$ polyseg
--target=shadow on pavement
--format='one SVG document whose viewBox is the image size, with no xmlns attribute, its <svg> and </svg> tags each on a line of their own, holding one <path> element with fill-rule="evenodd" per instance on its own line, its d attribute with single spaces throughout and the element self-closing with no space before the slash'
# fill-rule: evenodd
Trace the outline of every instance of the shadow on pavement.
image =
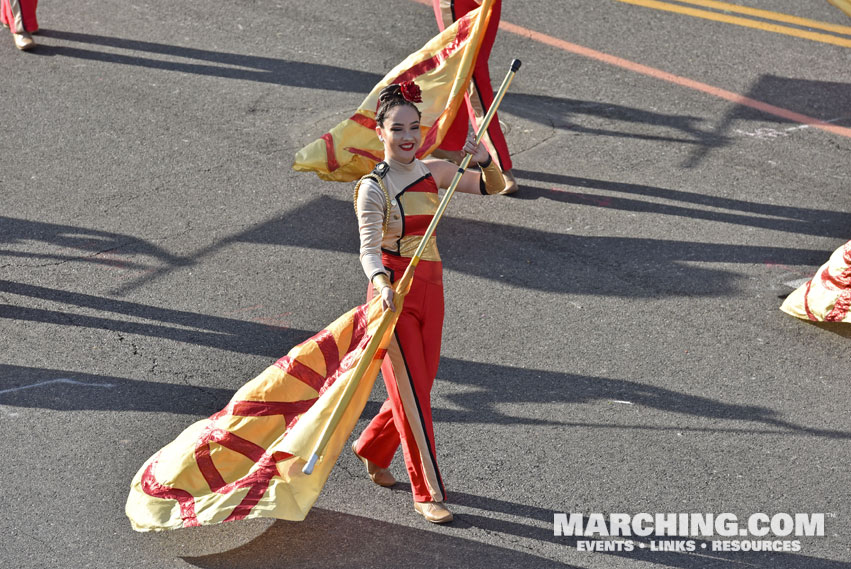
<svg viewBox="0 0 851 569">
<path fill-rule="evenodd" d="M 512 169 L 517 178 L 650 198 L 662 199 L 705 207 L 730 210 L 729 212 L 721 212 L 677 205 L 673 205 L 599 194 L 588 194 L 557 189 L 549 190 L 526 186 L 511 198 L 529 200 L 544 199 L 593 207 L 598 207 L 642 213 L 661 214 L 694 219 L 700 219 L 805 235 L 833 237 L 847 239 L 851 234 L 851 214 L 843 211 L 815 209 L 759 203 L 644 185 L 569 176 L 560 174 Z"/>
<path fill-rule="evenodd" d="M 624 237 L 591 237 L 572 235 L 560 227 L 551 231 L 479 221 L 445 217 L 440 229 L 439 243 L 446 268 L 523 288 L 561 293 L 623 297 L 692 296 L 718 296 L 735 292 L 740 275 L 733 271 L 695 266 L 694 263 L 723 263 L 817 265 L 824 261 L 825 251 L 776 247 L 703 243 L 686 241 Z M 203 258 L 233 243 L 251 243 L 322 249 L 357 254 L 357 230 L 350 202 L 322 196 L 288 212 L 221 239 L 187 256 L 175 257 L 151 247 L 145 241 L 112 234 L 100 236 L 101 244 L 153 255 L 160 266 L 138 271 L 139 276 L 118 287 L 113 293 L 121 295 L 152 281 L 175 269 L 195 265 Z M 39 241 L 64 243 L 69 247 L 81 247 L 87 229 L 51 225 L 48 230 L 40 224 L 14 219 L 13 231 L 5 232 L 11 241 L 42 232 Z M 784 220 L 757 221 L 755 217 L 739 216 L 735 221 L 776 229 L 795 224 Z M 799 228 L 812 233 L 818 211 L 797 210 L 789 213 L 808 217 Z M 694 218 L 707 217 L 727 222 L 723 215 L 682 208 L 676 214 Z M 564 198 L 557 193 L 525 187 L 522 193 L 526 200 L 535 195 Z M 626 189 L 663 193 L 671 191 L 643 186 L 622 186 Z M 836 225 L 844 228 L 847 216 L 834 214 Z M 653 212 L 665 207 L 642 203 L 641 207 Z M 88 262 L 97 255 L 65 258 Z M 638 208 L 641 202 L 623 203 L 624 208 Z M 684 192 L 675 194 L 683 198 L 697 199 Z M 832 228 L 822 230 L 831 234 L 840 230 Z M 761 207 L 742 203 L 738 207 Z"/>
<path fill-rule="evenodd" d="M 314 508 L 303 522 L 277 521 L 255 540 L 225 553 L 181 559 L 194 566 L 204 569 L 257 569 L 275 566 L 301 568 L 314 567 L 420 568 L 460 567 L 474 569 L 490 569 L 496 567 L 542 568 L 575 566 L 536 555 L 534 542 L 539 542 L 540 548 L 558 554 L 560 548 L 575 548 L 579 540 L 574 537 L 553 536 L 553 511 L 532 506 L 463 493 L 453 493 L 453 503 L 481 510 L 482 515 L 460 512 L 453 523 L 439 528 L 417 529 L 354 515 Z M 836 569 L 851 568 L 851 564 L 792 553 L 755 552 L 733 553 L 711 551 L 711 541 L 695 539 L 696 553 L 654 551 L 639 548 L 637 543 L 650 544 L 649 538 L 632 538 L 636 544 L 634 551 L 613 551 L 589 553 L 584 555 L 609 556 L 684 569 L 724 569 L 734 566 L 743 566 L 776 569 Z M 496 546 L 472 539 L 469 532 L 483 530 L 492 538 L 495 533 L 501 543 L 516 544 L 517 549 Z M 523 517 L 536 521 L 535 525 L 501 519 L 493 514 Z M 516 537 L 533 542 L 517 543 Z M 590 542 L 603 541 L 587 537 Z"/>
<path fill-rule="evenodd" d="M 246 545 L 224 553 L 200 557 L 185 557 L 181 559 L 194 566 L 205 569 L 267 569 L 271 567 L 310 568 L 361 568 L 390 569 L 413 568 L 434 569 L 446 567 L 491 569 L 497 567 L 512 567 L 536 569 L 573 567 L 532 554 L 486 544 L 465 537 L 467 527 L 456 523 L 436 531 L 412 528 L 354 515 L 314 508 L 303 522 L 276 521 L 267 531 Z"/>
<path fill-rule="evenodd" d="M 368 93 L 382 78 L 378 75 L 334 66 L 205 50 L 194 48 L 75 32 L 42 29 L 39 33 L 42 37 L 92 45 L 209 62 L 214 65 L 158 59 L 64 46 L 39 45 L 39 49 L 32 53 L 48 56 L 60 56 L 208 76 L 325 90 Z M 239 66 L 241 69 L 223 66 Z"/>
<path fill-rule="evenodd" d="M 655 551 L 649 549 L 651 538 L 627 537 L 636 543 L 634 551 L 611 551 L 590 553 L 586 555 L 608 555 L 683 569 L 724 569 L 741 566 L 774 569 L 797 569 L 805 567 L 809 569 L 836 569 L 851 568 L 851 564 L 817 558 L 795 553 L 773 552 L 728 552 L 712 551 L 711 540 L 693 539 L 696 547 L 696 553 Z M 530 525 L 501 519 L 487 513 L 507 514 L 540 521 L 548 525 L 553 523 L 553 510 L 460 492 L 451 492 L 452 503 L 482 510 L 484 515 L 463 513 L 456 517 L 460 522 L 489 532 L 553 543 L 561 546 L 575 548 L 580 538 L 569 536 L 554 536 L 551 531 L 543 531 L 539 525 Z M 589 517 L 583 517 L 582 527 L 588 527 Z M 638 548 L 639 543 L 645 544 L 646 548 Z M 594 541 L 601 541 L 590 537 L 584 539 Z M 665 538 L 675 541 L 680 538 Z M 700 547 L 705 543 L 706 549 Z"/>
<path fill-rule="evenodd" d="M 104 297 L 0 280 L 0 293 L 7 293 L 52 301 L 127 317 L 148 319 L 160 323 L 137 322 L 126 319 L 87 315 L 63 311 L 6 304 L 0 304 L 0 319 L 4 319 L 108 330 L 158 338 L 241 353 L 261 355 L 275 358 L 286 354 L 289 349 L 316 333 L 261 323 L 159 307 Z M 193 330 L 184 327 L 198 328 Z"/>
<path fill-rule="evenodd" d="M 695 262 L 711 263 L 784 264 L 816 265 L 823 261 L 824 251 L 761 246 L 716 244 L 671 240 L 619 237 L 584 237 L 561 232 L 563 228 L 550 231 L 473 220 L 445 217 L 441 223 L 438 240 L 446 269 L 499 281 L 517 287 L 561 293 L 629 297 L 654 297 L 662 295 L 718 296 L 735 291 L 740 275 L 732 271 L 693 266 Z M 349 202 L 323 196 L 293 210 L 223 240 L 207 249 L 217 249 L 227 243 L 242 242 L 357 253 L 357 231 Z M 128 285 L 122 291 L 138 286 L 170 269 L 165 267 Z M 182 265 L 195 263 L 206 250 L 182 260 Z M 618 271 L 612 271 L 613 260 L 617 260 Z M 566 272 L 562 269 L 566 264 L 572 268 Z M 524 189 L 525 194 L 535 190 Z"/>
<path fill-rule="evenodd" d="M 555 425 L 574 427 L 637 430 L 788 434 L 851 440 L 851 432 L 808 427 L 785 421 L 772 409 L 760 406 L 732 404 L 631 381 L 518 368 L 442 358 L 437 379 L 476 388 L 472 391 L 447 395 L 452 408 L 433 407 L 435 422 L 456 423 Z M 169 412 L 189 415 L 208 416 L 224 407 L 239 387 L 264 370 L 252 370 L 243 377 L 230 378 L 233 389 L 210 388 L 203 385 L 204 368 L 198 370 L 201 385 L 152 382 L 62 370 L 0 364 L 0 405 L 68 411 L 76 410 Z M 742 426 L 733 428 L 723 427 L 630 425 L 571 422 L 566 416 L 564 405 L 583 405 L 613 400 L 628 401 L 638 406 L 695 417 L 762 424 L 763 428 Z M 512 416 L 499 411 L 500 405 L 535 404 L 538 411 L 534 417 Z M 369 401 L 363 415 L 366 419 L 374 416 L 380 409 L 381 401 Z M 545 414 L 555 406 L 552 416 Z"/>
<path fill-rule="evenodd" d="M 515 424 L 634 430 L 712 432 L 752 434 L 790 434 L 839 439 L 851 439 L 851 432 L 802 426 L 783 420 L 776 411 L 763 406 L 733 404 L 632 381 L 478 363 L 442 357 L 436 379 L 473 388 L 473 390 L 445 395 L 451 403 L 451 408 L 433 407 L 434 422 L 458 423 Z M 637 406 L 694 417 L 757 424 L 751 427 L 745 425 L 737 427 L 676 425 L 677 426 L 627 425 L 607 422 L 587 423 L 570 421 L 564 405 L 582 405 L 613 401 L 628 401 Z M 534 416 L 507 415 L 499 409 L 502 405 L 529 404 L 529 408 L 536 409 Z M 363 417 L 371 417 L 378 413 L 381 402 L 369 401 Z"/>
<path fill-rule="evenodd" d="M 471 391 L 446 396 L 457 409 L 434 409 L 434 416 L 436 421 L 535 424 L 559 424 L 569 426 L 593 426 L 612 428 L 613 424 L 603 423 L 591 425 L 572 423 L 564 417 L 565 410 L 561 407 L 556 418 L 545 418 L 541 405 L 586 404 L 603 401 L 628 401 L 638 406 L 695 417 L 745 422 L 759 423 L 773 428 L 764 432 L 774 433 L 784 432 L 830 438 L 851 439 L 851 432 L 838 430 L 817 429 L 798 425 L 782 420 L 775 410 L 763 406 L 733 404 L 633 381 L 520 368 L 441 358 L 438 379 L 475 388 Z M 498 406 L 512 403 L 529 403 L 537 410 L 535 417 L 509 417 L 498 410 Z M 626 429 L 639 428 L 651 430 L 689 430 L 715 432 L 729 432 L 735 430 L 716 427 L 700 428 L 680 425 L 676 427 L 621 426 Z M 762 432 L 755 428 L 740 428 L 736 432 L 755 433 Z"/>
<path fill-rule="evenodd" d="M 116 261 L 103 255 L 105 254 L 132 245 L 135 252 L 172 265 L 180 263 L 180 258 L 156 246 L 128 235 L 102 231 L 75 226 L 49 223 L 0 216 L 0 244 L 10 245 L 37 242 L 60 250 L 54 253 L 42 253 L 4 249 L 0 249 L 0 256 L 45 260 L 53 264 L 71 261 L 92 263 L 107 266 L 115 266 Z M 123 263 L 127 269 L 145 269 L 145 265 L 129 262 Z"/>
<path fill-rule="evenodd" d="M 501 111 L 560 130 L 593 135 L 677 143 L 713 147 L 722 145 L 727 142 L 725 138 L 710 131 L 701 130 L 699 126 L 703 118 L 685 115 L 673 115 L 655 112 L 642 109 L 604 102 L 580 100 L 549 96 L 517 93 L 507 93 L 501 107 Z M 681 133 L 684 137 L 667 136 L 663 134 L 632 133 L 611 128 L 590 127 L 576 121 L 577 117 L 592 117 L 611 125 L 618 123 L 659 127 L 661 133 L 665 129 Z"/>
<path fill-rule="evenodd" d="M 135 411 L 208 416 L 225 407 L 237 388 L 252 378 L 241 378 L 232 390 L 189 385 L 152 382 L 78 372 L 0 364 L 0 405 L 28 408 L 37 408 L 61 411 L 91 410 L 96 411 Z"/>
<path fill-rule="evenodd" d="M 851 327 L 848 323 L 828 322 L 821 322 L 803 321 L 808 324 L 815 327 L 842 337 L 847 339 L 851 339 Z"/>
<path fill-rule="evenodd" d="M 848 83 L 811 80 L 776 76 L 768 74 L 761 76 L 744 96 L 752 99 L 817 119 L 834 123 L 848 125 L 851 120 L 851 87 Z M 744 105 L 733 105 L 730 111 L 722 117 L 713 130 L 713 136 L 723 143 L 697 148 L 682 166 L 686 168 L 692 168 L 698 165 L 709 153 L 712 149 L 732 139 L 728 134 L 734 123 L 746 121 L 778 123 L 778 128 L 758 129 L 752 132 L 738 131 L 741 136 L 753 137 L 767 139 L 788 137 L 794 129 L 813 128 L 773 114 L 768 114 Z M 795 125 L 790 128 L 779 125 Z"/>
</svg>

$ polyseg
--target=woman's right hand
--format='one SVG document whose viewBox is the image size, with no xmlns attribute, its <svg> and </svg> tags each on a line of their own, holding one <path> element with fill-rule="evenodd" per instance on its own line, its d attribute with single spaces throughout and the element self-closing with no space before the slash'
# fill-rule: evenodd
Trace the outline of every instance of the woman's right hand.
<svg viewBox="0 0 851 569">
<path fill-rule="evenodd" d="M 389 309 L 391 311 L 395 312 L 396 309 L 395 304 L 395 292 L 391 286 L 385 286 L 381 289 L 380 294 L 382 301 L 382 306 L 385 310 Z"/>
</svg>

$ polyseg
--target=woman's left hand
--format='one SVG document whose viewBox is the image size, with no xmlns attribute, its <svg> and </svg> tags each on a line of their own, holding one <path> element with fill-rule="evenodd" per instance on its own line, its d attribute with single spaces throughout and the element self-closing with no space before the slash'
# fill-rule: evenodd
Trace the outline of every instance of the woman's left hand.
<svg viewBox="0 0 851 569">
<path fill-rule="evenodd" d="M 477 146 L 475 143 L 475 138 L 471 133 L 468 137 L 463 148 L 465 152 L 472 155 L 472 162 L 479 163 L 486 162 L 489 156 L 489 154 L 485 146 L 480 142 Z"/>
</svg>

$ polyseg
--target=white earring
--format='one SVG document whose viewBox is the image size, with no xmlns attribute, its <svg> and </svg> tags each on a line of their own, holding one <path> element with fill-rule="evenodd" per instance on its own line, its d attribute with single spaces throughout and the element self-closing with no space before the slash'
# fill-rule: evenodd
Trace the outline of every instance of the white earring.
<svg viewBox="0 0 851 569">
<path fill-rule="evenodd" d="M 384 141 L 383 137 L 379 136 L 378 139 L 379 137 L 379 141 L 383 143 Z"/>
</svg>

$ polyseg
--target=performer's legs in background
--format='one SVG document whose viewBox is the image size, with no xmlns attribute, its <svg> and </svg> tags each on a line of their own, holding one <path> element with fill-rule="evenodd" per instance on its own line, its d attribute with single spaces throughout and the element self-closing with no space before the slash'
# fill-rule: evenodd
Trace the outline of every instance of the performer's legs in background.
<svg viewBox="0 0 851 569">
<path fill-rule="evenodd" d="M 468 122 L 472 123 L 475 131 L 495 98 L 489 72 L 488 61 L 498 29 L 501 13 L 501 0 L 496 0 L 493 5 L 491 16 L 474 68 L 468 91 L 467 105 L 461 108 L 438 149 L 432 154 L 437 157 L 459 162 L 463 155 L 458 153 L 463 147 L 468 131 Z M 506 188 L 500 193 L 507 194 L 514 193 L 518 189 L 515 178 L 511 172 L 512 164 L 508 147 L 499 121 L 498 112 L 493 118 L 482 140 L 505 176 Z M 434 0 L 433 5 L 439 28 L 443 30 L 455 21 L 480 5 L 473 0 Z"/>
<path fill-rule="evenodd" d="M 28 50 L 36 45 L 29 34 L 38 32 L 38 24 L 36 16 L 37 0 L 0 0 L 0 21 L 4 26 L 9 28 L 13 35 L 17 48 L 23 50 Z"/>
</svg>

